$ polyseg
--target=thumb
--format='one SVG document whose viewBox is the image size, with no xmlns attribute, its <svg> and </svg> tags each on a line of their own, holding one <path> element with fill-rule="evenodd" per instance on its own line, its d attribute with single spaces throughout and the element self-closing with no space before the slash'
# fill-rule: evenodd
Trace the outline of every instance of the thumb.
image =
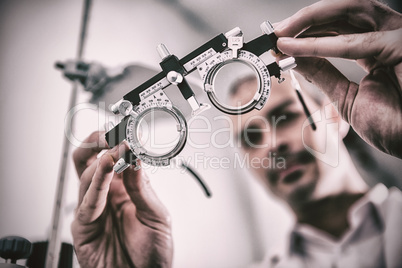
<svg viewBox="0 0 402 268">
<path fill-rule="evenodd" d="M 296 58 L 297 66 L 295 70 L 305 77 L 306 80 L 312 83 L 322 90 L 332 102 L 337 102 L 339 106 L 339 112 L 344 120 L 350 124 L 353 105 L 358 89 L 358 85 L 350 81 L 336 68 L 327 60 L 323 58 Z"/>
<path fill-rule="evenodd" d="M 295 38 L 283 37 L 278 39 L 277 44 L 279 50 L 285 54 L 296 57 L 336 57 L 350 59 L 360 59 L 373 57 L 380 61 L 383 65 L 395 65 L 401 61 L 402 47 L 400 46 L 402 39 L 402 29 L 380 32 L 374 32 L 355 34 L 344 35 L 324 37 L 306 38 Z"/>
<path fill-rule="evenodd" d="M 131 200 L 134 204 L 136 208 L 136 215 L 139 220 L 148 225 L 152 225 L 156 223 L 170 226 L 169 214 L 164 206 L 155 193 L 151 185 L 150 180 L 143 169 L 135 171 L 133 166 L 124 171 L 123 176 L 123 182 L 127 192 Z"/>
</svg>

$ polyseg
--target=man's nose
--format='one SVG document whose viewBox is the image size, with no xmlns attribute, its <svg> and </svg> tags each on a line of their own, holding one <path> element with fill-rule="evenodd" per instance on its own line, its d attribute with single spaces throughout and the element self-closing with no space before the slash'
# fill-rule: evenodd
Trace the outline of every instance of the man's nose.
<svg viewBox="0 0 402 268">
<path fill-rule="evenodd" d="M 288 152 L 289 146 L 288 144 L 282 143 L 278 146 L 277 147 L 277 151 L 279 154 L 286 153 Z"/>
<path fill-rule="evenodd" d="M 277 134 L 275 133 L 272 134 L 274 135 L 270 135 L 271 141 L 271 145 L 269 149 L 270 153 L 284 154 L 289 152 L 290 150 L 290 137 L 287 135 L 274 136 Z"/>
</svg>

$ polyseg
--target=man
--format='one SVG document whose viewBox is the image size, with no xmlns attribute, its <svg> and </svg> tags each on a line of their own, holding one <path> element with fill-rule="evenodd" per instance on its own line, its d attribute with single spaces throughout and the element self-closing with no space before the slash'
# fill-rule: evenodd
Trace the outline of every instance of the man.
<svg viewBox="0 0 402 268">
<path fill-rule="evenodd" d="M 290 83 L 273 85 L 271 98 L 261 112 L 254 111 L 241 117 L 243 127 L 236 131 L 243 140 L 244 152 L 250 154 L 250 159 L 272 156 L 285 158 L 287 165 L 286 169 L 267 170 L 257 166 L 254 171 L 263 184 L 290 206 L 295 213 L 298 223 L 294 231 L 290 251 L 283 265 L 310 266 L 343 266 L 396 267 L 401 266 L 402 240 L 398 231 L 402 223 L 402 208 L 400 192 L 377 187 L 369 191 L 354 167 L 340 139 L 346 133 L 347 125 L 339 117 L 329 102 L 323 103 L 327 110 L 324 117 L 332 120 L 337 129 L 328 129 L 324 121 L 317 123 L 317 132 L 302 127 L 306 119 Z M 74 154 L 74 161 L 81 180 L 79 205 L 72 228 L 76 253 L 82 267 L 171 267 L 173 250 L 169 215 L 150 187 L 149 180 L 143 172 L 130 168 L 121 175 L 113 174 L 113 164 L 128 147 L 124 142 L 96 160 L 96 154 L 104 148 L 78 149 Z M 334 102 L 338 102 L 341 114 L 368 142 L 389 153 L 400 156 L 401 128 L 401 50 L 390 33 L 380 32 L 389 42 L 382 41 L 380 48 L 371 46 L 356 49 L 356 43 L 350 42 L 342 43 L 342 55 L 361 60 L 370 72 L 359 86 L 350 83 L 333 67 L 321 59 L 298 59 L 299 71 L 326 92 Z M 401 28 L 400 15 L 373 1 L 334 1 L 323 1 L 277 25 L 278 46 L 283 52 L 297 56 L 334 56 L 334 50 L 326 51 L 319 48 L 331 47 L 327 40 L 322 44 L 309 40 L 286 40 L 282 36 L 295 36 L 307 28 L 306 36 L 323 36 L 327 29 L 335 29 L 339 32 L 390 31 Z M 353 27 L 341 28 L 329 23 L 344 17 L 345 13 L 354 27 L 358 24 L 366 29 Z M 325 149 L 334 148 L 340 162 L 325 157 Z M 254 81 L 250 80 L 240 86 L 235 94 L 243 94 Z M 320 106 L 305 94 L 309 107 L 316 109 Z M 94 133 L 86 142 L 99 141 L 100 133 Z M 306 55 L 296 49 L 307 41 Z M 317 23 L 326 27 L 309 27 Z M 285 119 L 271 121 L 272 116 Z M 359 54 L 362 50 L 368 53 Z"/>
<path fill-rule="evenodd" d="M 260 111 L 255 110 L 241 116 L 241 128 L 236 130 L 243 144 L 242 149 L 253 163 L 253 172 L 266 188 L 288 204 L 295 214 L 297 222 L 292 234 L 289 250 L 278 265 L 285 267 L 379 267 L 401 265 L 402 261 L 399 253 L 402 249 L 402 239 L 397 228 L 393 227 L 402 224 L 402 195 L 395 189 L 388 192 L 384 185 L 379 185 L 370 191 L 364 181 L 358 173 L 342 141 L 348 130 L 348 126 L 337 113 L 334 105 L 326 101 L 315 100 L 305 93 L 307 105 L 314 111 L 321 108 L 321 120 L 317 122 L 317 130 L 313 131 L 308 124 L 301 105 L 288 78 L 283 84 L 273 86 L 272 93 L 268 104 Z M 234 94 L 236 99 L 248 99 L 250 93 L 257 85 L 257 79 L 247 79 L 237 86 Z M 275 157 L 285 159 L 286 168 L 267 169 L 263 167 L 263 161 L 254 160 Z M 324 156 L 328 151 L 330 155 Z M 313 114 L 319 115 L 320 111 Z"/>
</svg>

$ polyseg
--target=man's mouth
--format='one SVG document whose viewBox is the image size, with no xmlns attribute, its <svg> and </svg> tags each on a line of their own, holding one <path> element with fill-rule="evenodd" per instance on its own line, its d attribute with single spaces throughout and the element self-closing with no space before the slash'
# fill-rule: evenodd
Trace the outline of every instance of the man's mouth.
<svg viewBox="0 0 402 268">
<path fill-rule="evenodd" d="M 297 181 L 302 177 L 303 173 L 302 166 L 300 165 L 295 165 L 279 173 L 279 182 L 281 182 L 285 184 L 291 184 Z"/>
<path fill-rule="evenodd" d="M 283 155 L 286 162 L 286 168 L 282 169 L 279 169 L 268 171 L 268 176 L 270 181 L 274 184 L 281 183 L 289 185 L 298 181 L 303 175 L 307 164 L 311 163 L 315 159 L 312 155 L 306 151 L 302 151 L 293 154 Z"/>
</svg>

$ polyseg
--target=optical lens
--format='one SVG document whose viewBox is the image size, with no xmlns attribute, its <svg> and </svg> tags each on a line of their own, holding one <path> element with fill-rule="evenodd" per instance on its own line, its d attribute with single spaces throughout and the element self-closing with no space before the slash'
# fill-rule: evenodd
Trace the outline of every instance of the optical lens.
<svg viewBox="0 0 402 268">
<path fill-rule="evenodd" d="M 243 107 L 253 101 L 260 88 L 260 82 L 258 74 L 252 66 L 243 61 L 234 59 L 225 62 L 222 66 L 220 66 L 213 79 L 213 88 L 216 99 L 221 105 L 235 109 Z"/>
<path fill-rule="evenodd" d="M 171 152 L 175 148 L 179 141 L 180 137 L 180 125 L 177 121 L 173 115 L 162 109 L 154 108 L 147 111 L 140 120 L 137 126 L 137 138 L 139 142 L 141 147 L 145 150 L 148 155 L 157 157 L 165 155 Z"/>
</svg>

